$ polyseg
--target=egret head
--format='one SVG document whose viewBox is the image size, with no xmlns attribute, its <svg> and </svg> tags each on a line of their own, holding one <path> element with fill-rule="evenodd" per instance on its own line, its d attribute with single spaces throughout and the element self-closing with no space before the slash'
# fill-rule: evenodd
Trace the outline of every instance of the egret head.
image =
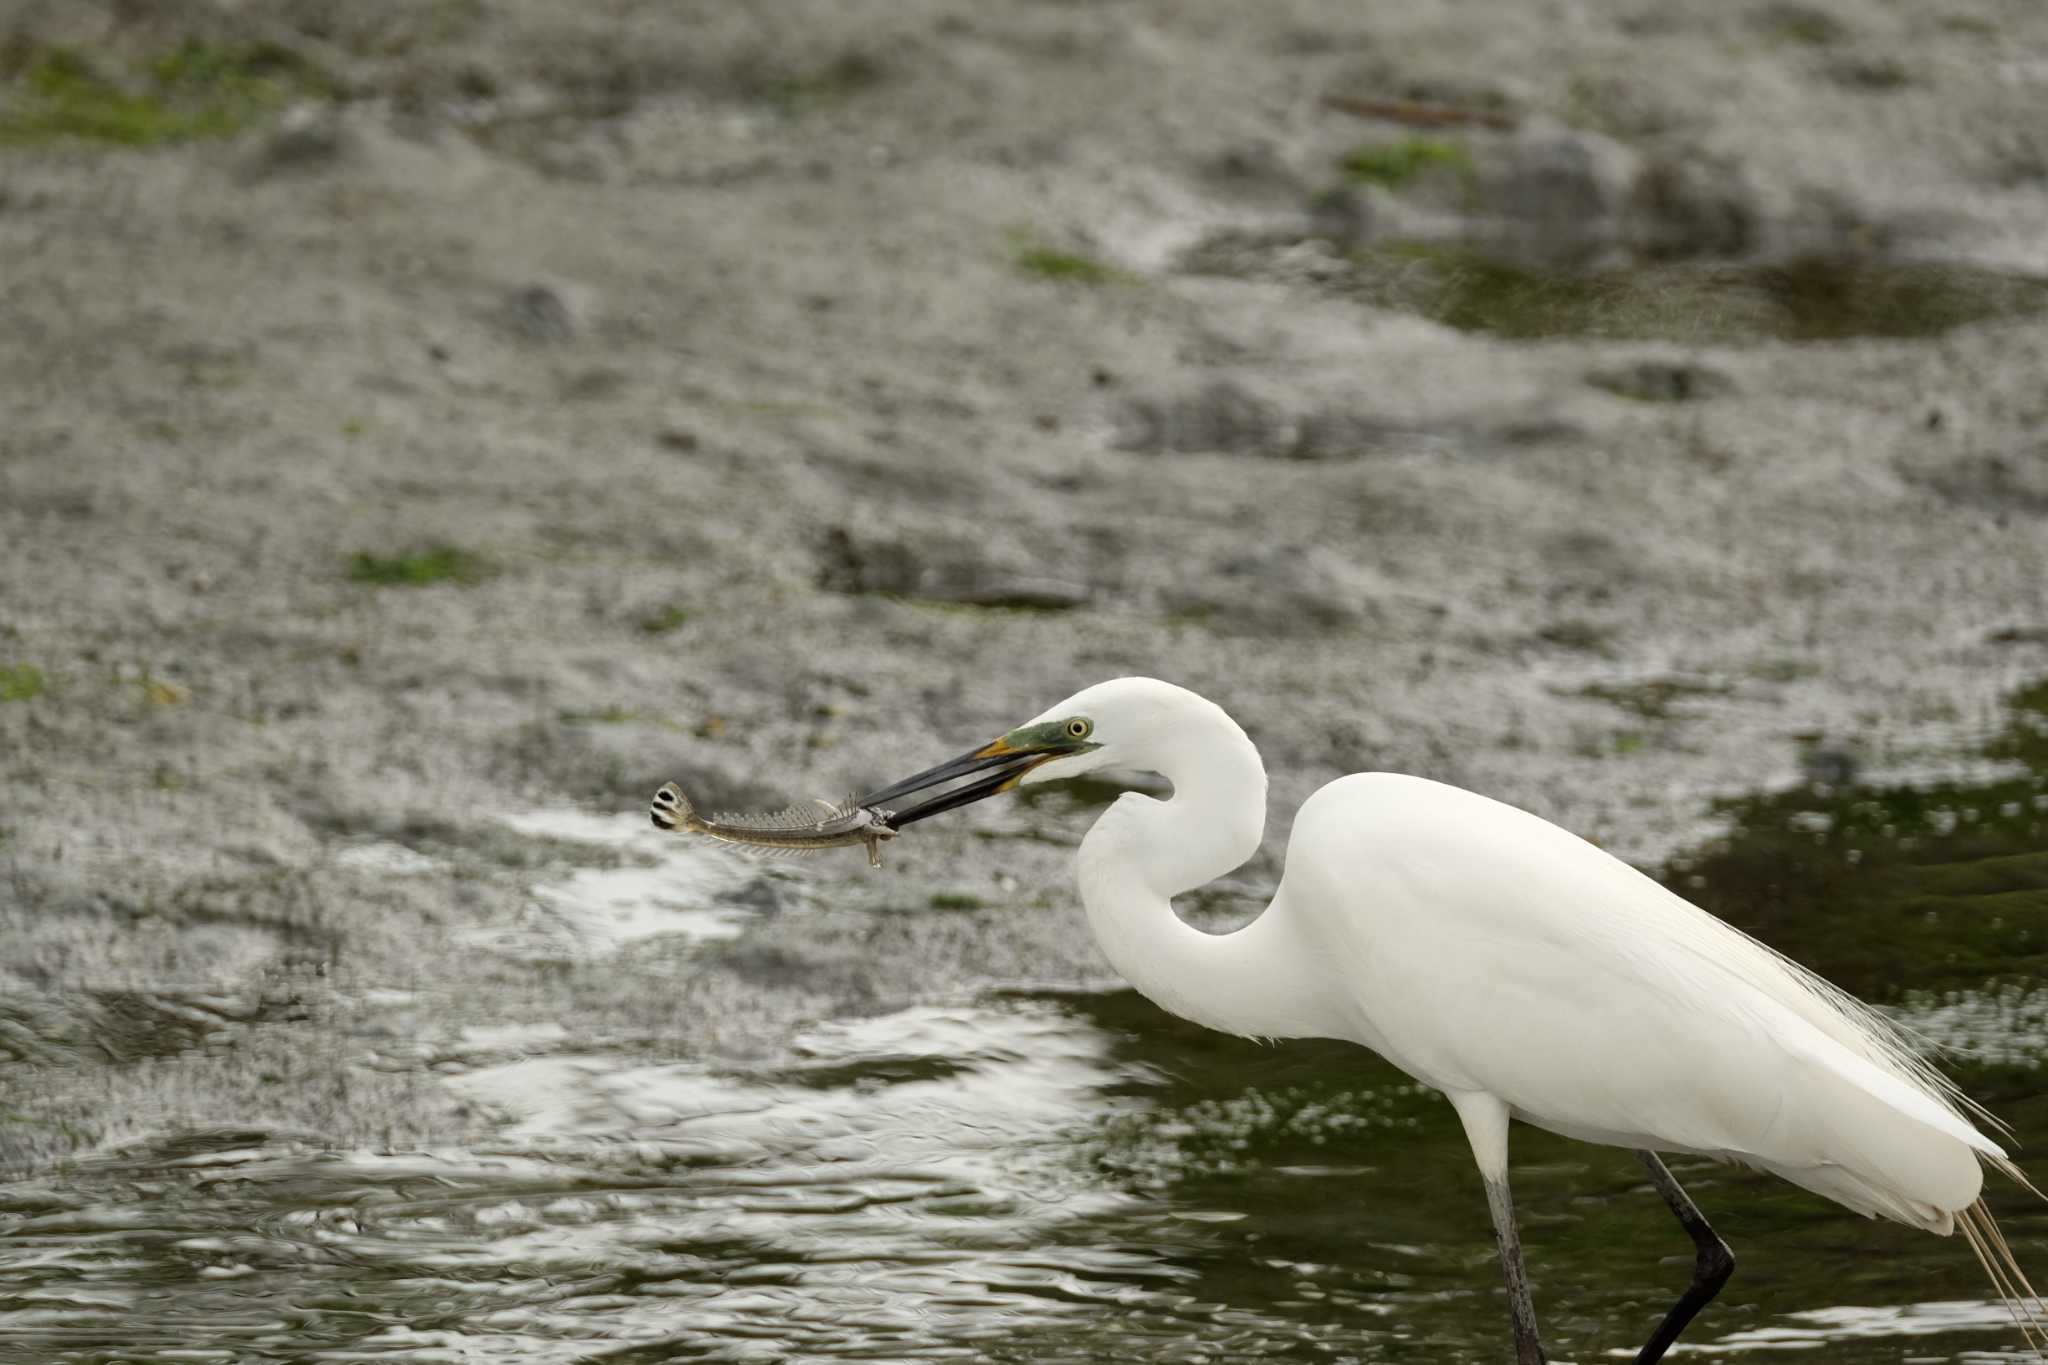
<svg viewBox="0 0 2048 1365">
<path fill-rule="evenodd" d="M 890 825 L 894 828 L 1032 783 L 1077 777 L 1100 768 L 1158 769 L 1150 757 L 1171 743 L 1176 728 L 1190 704 L 1209 707 L 1199 696 L 1172 685 L 1147 678 L 1119 678 L 1084 689 L 989 743 L 938 766 L 859 798 L 860 804 L 892 811 Z M 901 806 L 902 799 L 965 778 L 973 779 L 920 802 Z"/>
</svg>

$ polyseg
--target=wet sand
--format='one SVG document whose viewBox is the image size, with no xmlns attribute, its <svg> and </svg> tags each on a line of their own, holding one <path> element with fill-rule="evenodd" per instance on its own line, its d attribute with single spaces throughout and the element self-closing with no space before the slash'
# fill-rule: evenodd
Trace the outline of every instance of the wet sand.
<svg viewBox="0 0 2048 1365">
<path fill-rule="evenodd" d="M 639 831 L 646 796 L 667 777 L 714 804 L 843 793 L 953 754 L 1102 676 L 1150 672 L 1215 696 L 1262 745 L 1276 803 L 1266 852 L 1198 909 L 1220 923 L 1261 903 L 1298 800 L 1341 772 L 1386 767 L 1458 782 L 1534 809 L 1643 862 L 1712 833 L 1710 797 L 1793 782 L 1816 762 L 1911 778 L 1974 773 L 2001 695 L 2048 670 L 2048 328 L 2026 292 L 2048 268 L 2041 13 L 2025 7 L 1762 6 L 1695 16 L 1611 5 L 1555 16 L 1508 5 L 1404 19 L 1340 4 L 899 6 L 254 5 L 0 9 L 9 133 L 0 152 L 0 1165 L 16 1171 L 158 1135 L 230 1126 L 356 1149 L 480 1138 L 516 1116 L 499 1096 L 451 1081 L 494 1057 L 592 1051 L 649 1064 L 772 1064 L 804 1029 L 1003 984 L 1101 981 L 1069 883 L 1083 803 L 1058 795 L 919 827 L 871 874 L 858 856 L 755 866 Z M 165 106 L 244 100 L 224 134 L 125 148 L 52 130 L 51 113 L 149 84 L 181 52 Z M 1325 102 L 1332 95 L 1493 112 L 1513 129 L 1370 121 Z M 1889 309 L 1803 303 L 1848 260 Z M 1707 270 L 1666 308 L 1632 271 Z M 1934 291 L 1890 283 L 1926 264 L 1991 274 Z M 1564 267 L 1611 281 L 1589 310 L 1557 294 Z M 266 86 L 197 84 L 206 55 Z M 1763 262 L 1791 275 L 1715 284 L 1711 271 Z M 1809 339 L 1813 315 L 1882 333 Z M 63 52 L 88 52 L 105 79 L 64 76 Z"/>
</svg>

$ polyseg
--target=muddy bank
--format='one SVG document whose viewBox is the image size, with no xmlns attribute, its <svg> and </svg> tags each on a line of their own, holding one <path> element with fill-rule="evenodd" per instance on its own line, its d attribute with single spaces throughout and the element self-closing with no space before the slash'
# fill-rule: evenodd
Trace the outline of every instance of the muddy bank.
<svg viewBox="0 0 2048 1365">
<path fill-rule="evenodd" d="M 900 7 L 360 6 L 6 6 L 0 20 L 0 1044 L 7 1167 L 227 1122 L 349 1147 L 477 1137 L 506 1117 L 488 1096 L 445 1082 L 490 1057 L 587 1050 L 647 1063 L 772 1061 L 801 1027 L 1001 983 L 1099 980 L 1066 868 L 1086 803 L 1063 796 L 921 828 L 872 876 L 854 858 L 761 868 L 662 845 L 636 823 L 659 780 L 733 804 L 849 790 L 951 754 L 1101 676 L 1151 672 L 1210 693 L 1246 722 L 1274 775 L 1269 845 L 1206 909 L 1241 915 L 1271 886 L 1289 811 L 1322 780 L 1363 767 L 1409 770 L 1489 791 L 1651 862 L 1717 829 L 1711 797 L 1802 781 L 1817 754 L 1843 753 L 1879 779 L 1971 778 L 2004 694 L 2048 670 L 2043 173 L 2033 11 L 1761 7 L 1700 16 L 1366 15 L 1349 6 L 972 5 Z M 1399 104 L 1367 118 L 1328 97 Z"/>
</svg>

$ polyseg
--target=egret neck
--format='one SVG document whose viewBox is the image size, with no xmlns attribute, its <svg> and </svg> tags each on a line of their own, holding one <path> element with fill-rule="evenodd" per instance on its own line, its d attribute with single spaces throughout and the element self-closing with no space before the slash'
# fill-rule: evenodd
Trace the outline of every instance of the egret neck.
<svg viewBox="0 0 2048 1365">
<path fill-rule="evenodd" d="M 1312 1036 L 1317 1011 L 1302 985 L 1317 976 L 1271 911 L 1232 933 L 1212 935 L 1183 922 L 1172 907 L 1172 897 L 1222 876 L 1249 860 L 1261 843 L 1266 812 L 1266 775 L 1251 739 L 1218 707 L 1174 716 L 1175 726 L 1124 759 L 1129 767 L 1158 772 L 1172 784 L 1173 794 L 1162 801 L 1137 793 L 1125 793 L 1100 817 L 1081 843 L 1078 858 L 1079 885 L 1092 930 L 1114 968 L 1146 997 L 1173 1013 L 1210 1028 L 1242 1036 L 1268 1038 Z"/>
</svg>

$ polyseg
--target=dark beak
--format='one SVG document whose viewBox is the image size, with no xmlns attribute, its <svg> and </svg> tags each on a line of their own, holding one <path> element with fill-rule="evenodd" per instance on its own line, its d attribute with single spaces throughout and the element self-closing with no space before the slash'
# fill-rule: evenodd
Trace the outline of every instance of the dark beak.
<svg viewBox="0 0 2048 1365">
<path fill-rule="evenodd" d="M 1015 750 L 999 740 L 856 799 L 859 805 L 880 811 L 884 825 L 893 829 L 1009 791 L 1032 768 L 1086 746 L 1077 745 Z M 970 776 L 971 781 L 899 809 L 895 803 L 907 797 Z"/>
</svg>

